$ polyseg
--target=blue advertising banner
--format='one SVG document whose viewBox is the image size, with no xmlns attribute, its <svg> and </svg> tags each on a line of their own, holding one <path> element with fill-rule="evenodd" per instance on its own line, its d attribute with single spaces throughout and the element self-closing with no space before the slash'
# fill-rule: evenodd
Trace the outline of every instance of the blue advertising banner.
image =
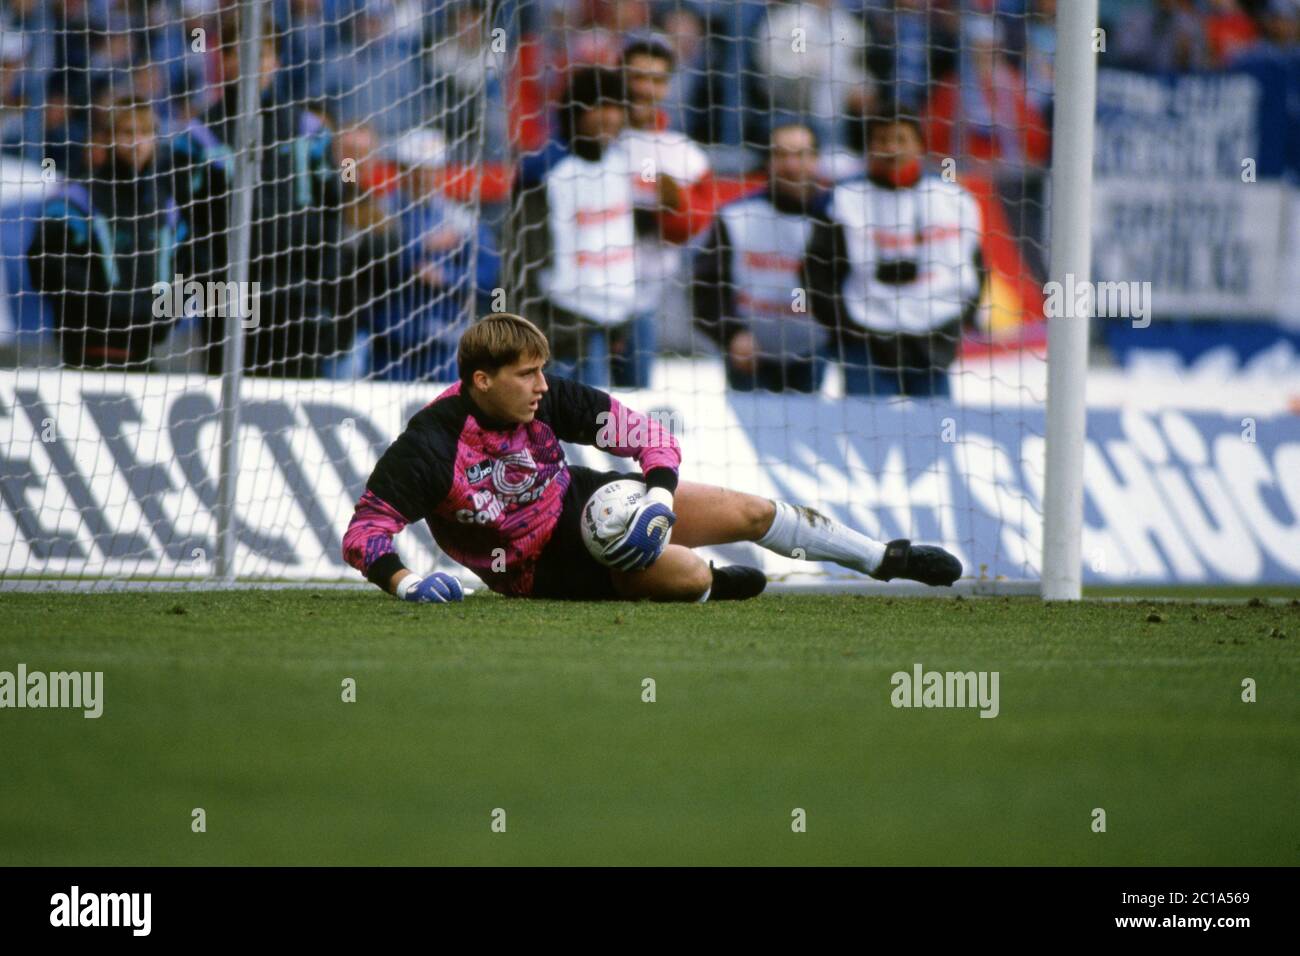
<svg viewBox="0 0 1300 956">
<path fill-rule="evenodd" d="M 1288 240 L 1300 176 L 1295 129 L 1300 123 L 1300 57 L 1255 57 L 1230 70 L 1212 73 L 1156 74 L 1104 69 L 1099 72 L 1095 168 L 1094 279 L 1101 282 L 1149 282 L 1156 317 L 1277 319 L 1284 313 L 1286 278 L 1297 267 L 1297 251 Z"/>
<path fill-rule="evenodd" d="M 844 500 L 829 508 L 837 517 L 880 539 L 903 537 L 942 543 L 958 554 L 970 573 L 981 578 L 1036 579 L 1039 575 L 1043 489 L 1043 414 L 1029 411 L 1018 414 L 930 404 L 885 405 L 864 401 L 825 402 L 807 398 L 794 408 L 786 398 L 733 404 L 739 422 L 779 492 L 792 501 L 806 500 L 810 488 L 833 486 L 836 475 L 848 486 Z M 1290 415 L 1260 418 L 1166 409 L 1150 411 L 1090 410 L 1085 458 L 1084 577 L 1087 583 L 1300 583 L 1300 418 Z"/>
</svg>

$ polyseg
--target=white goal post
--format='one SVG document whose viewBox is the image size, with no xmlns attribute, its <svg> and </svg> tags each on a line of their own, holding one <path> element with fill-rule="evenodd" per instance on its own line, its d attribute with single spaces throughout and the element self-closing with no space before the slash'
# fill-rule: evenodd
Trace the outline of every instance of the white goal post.
<svg viewBox="0 0 1300 956">
<path fill-rule="evenodd" d="M 1084 284 L 1091 280 L 1094 131 L 1097 68 L 1095 48 L 1099 0 L 1073 0 L 1058 5 L 1051 219 L 1051 281 Z M 1047 317 L 1048 337 L 1046 452 L 1042 578 L 1042 597 L 1046 600 L 1079 600 L 1082 594 L 1082 536 L 1084 489 L 1083 483 L 1087 409 L 1086 396 L 1090 317 L 1067 314 Z"/>
</svg>

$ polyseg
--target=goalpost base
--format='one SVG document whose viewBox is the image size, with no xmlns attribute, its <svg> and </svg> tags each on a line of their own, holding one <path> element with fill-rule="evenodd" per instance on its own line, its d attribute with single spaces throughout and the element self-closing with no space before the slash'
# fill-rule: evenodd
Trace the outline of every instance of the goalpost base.
<svg viewBox="0 0 1300 956">
<path fill-rule="evenodd" d="M 0 593 L 50 593 L 189 592 L 315 590 L 365 592 L 376 590 L 372 584 L 365 582 L 290 582 L 191 580 L 53 579 L 23 579 L 0 580 Z M 1029 580 L 958 581 L 952 588 L 933 588 L 914 582 L 878 582 L 867 579 L 838 578 L 821 581 L 770 580 L 767 592 L 785 595 L 825 595 L 848 594 L 878 597 L 928 597 L 932 598 L 1025 596 L 1036 597 L 1040 592 L 1040 582 Z M 465 588 L 467 595 L 486 588 Z"/>
</svg>

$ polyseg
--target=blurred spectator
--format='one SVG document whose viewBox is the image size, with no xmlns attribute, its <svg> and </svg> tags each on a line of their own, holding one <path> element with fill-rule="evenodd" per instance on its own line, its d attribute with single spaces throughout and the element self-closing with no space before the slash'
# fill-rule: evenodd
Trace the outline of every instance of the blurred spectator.
<svg viewBox="0 0 1300 956">
<path fill-rule="evenodd" d="M 648 31 L 651 21 L 649 0 L 571 0 L 562 11 L 562 19 L 550 38 L 557 46 L 557 67 L 564 73 L 581 66 L 618 67 L 623 47 L 631 36 Z"/>
<path fill-rule="evenodd" d="M 707 84 L 708 61 L 706 56 L 705 23 L 697 12 L 689 6 L 673 6 L 664 13 L 660 21 L 662 32 L 672 51 L 676 65 L 660 107 L 667 117 L 668 128 L 683 132 L 698 140 L 707 136 L 707 112 L 709 107 Z"/>
<path fill-rule="evenodd" d="M 620 64 L 622 50 L 631 36 L 643 34 L 651 23 L 649 3 L 645 0 L 544 0 L 543 6 L 547 8 L 541 44 L 545 51 L 537 55 L 527 45 L 520 51 L 520 67 L 525 71 L 524 82 L 543 91 L 543 100 L 552 105 L 560 103 L 566 94 L 570 77 L 576 69 L 593 66 L 617 68 Z M 547 132 L 552 143 L 560 133 L 553 128 Z"/>
<path fill-rule="evenodd" d="M 1211 63 L 1218 68 L 1226 65 L 1241 51 L 1253 45 L 1260 36 L 1254 22 L 1235 0 L 1207 0 L 1208 11 L 1205 16 L 1205 33 Z"/>
<path fill-rule="evenodd" d="M 32 81 L 32 75 L 25 69 L 28 49 L 28 39 L 23 33 L 6 30 L 0 33 L 0 144 L 6 152 L 19 152 L 24 144 L 26 117 L 29 106 L 28 86 Z"/>
<path fill-rule="evenodd" d="M 56 70 L 86 71 L 89 67 L 91 54 L 91 6 L 88 0 L 54 0 L 52 15 L 52 29 L 54 44 L 52 67 Z"/>
<path fill-rule="evenodd" d="M 392 296 L 374 314 L 371 343 L 374 379 L 396 381 L 452 381 L 455 377 L 456 348 L 459 336 L 473 319 L 481 302 L 486 302 L 498 280 L 498 259 L 491 231 L 466 208 L 439 196 L 440 174 L 448 156 L 445 136 L 429 128 L 405 133 L 395 145 L 394 156 L 400 171 L 400 251 Z"/>
<path fill-rule="evenodd" d="M 147 52 L 137 31 L 136 21 L 125 9 L 115 6 L 108 9 L 103 17 L 94 17 L 92 25 L 92 42 L 88 64 L 91 71 L 99 74 L 128 73 L 135 64 L 147 60 Z"/>
<path fill-rule="evenodd" d="M 369 0 L 355 19 L 355 49 L 333 61 L 328 68 L 325 81 L 331 111 L 346 125 L 366 121 L 384 141 L 392 141 L 408 130 L 430 124 L 437 119 L 437 110 L 418 55 L 418 39 L 399 29 L 398 8 L 389 0 Z"/>
<path fill-rule="evenodd" d="M 50 74 L 42 115 L 43 141 L 43 158 L 53 158 L 56 170 L 62 178 L 81 178 L 87 174 L 84 165 L 85 147 L 89 137 L 88 115 L 89 94 L 75 86 L 70 90 L 68 85 L 75 75 L 67 71 Z"/>
<path fill-rule="evenodd" d="M 182 96 L 173 96 L 169 90 L 167 73 L 152 61 L 143 34 L 138 34 L 135 42 L 139 44 L 140 51 L 126 69 L 107 74 L 109 81 L 116 83 L 115 89 L 129 92 L 137 97 L 149 101 L 153 106 L 162 133 L 171 134 L 184 128 L 193 114 L 188 101 Z"/>
<path fill-rule="evenodd" d="M 128 4 L 124 2 L 96 5 L 88 10 L 88 26 L 78 25 L 81 35 L 67 37 L 70 44 L 85 48 L 84 62 L 79 52 L 76 64 L 54 71 L 60 85 L 76 106 L 85 106 L 86 102 L 78 102 L 81 93 L 88 87 L 92 90 L 91 98 L 131 95 L 151 103 L 162 136 L 188 119 L 184 97 L 173 97 L 165 58 L 171 56 L 178 39 L 168 37 L 168 27 L 176 22 L 177 10 L 159 0 L 153 3 Z"/>
<path fill-rule="evenodd" d="M 34 286 L 46 295 L 55 316 L 55 328 L 65 365 L 80 367 L 148 368 L 154 347 L 165 338 L 179 316 L 160 309 L 155 283 L 172 283 L 177 243 L 185 238 L 173 196 L 167 162 L 157 142 L 155 117 L 148 102 L 126 95 L 92 109 L 89 175 L 85 181 L 68 181 L 46 208 L 29 252 L 29 268 Z"/>
<path fill-rule="evenodd" d="M 633 41 L 623 52 L 623 68 L 628 97 L 628 124 L 618 142 L 627 153 L 633 174 L 633 198 L 637 237 L 635 251 L 636 273 L 636 314 L 631 335 L 611 345 L 612 384 L 618 387 L 647 387 L 658 339 L 658 326 L 677 322 L 688 327 L 682 247 L 664 235 L 661 214 L 679 211 L 683 204 L 682 191 L 697 186 L 709 173 L 709 161 L 703 150 L 683 133 L 667 129 L 668 119 L 662 108 L 673 75 L 674 61 L 671 49 L 655 40 Z"/>
<path fill-rule="evenodd" d="M 43 4 L 40 0 L 4 0 L 0 5 L 0 23 L 5 31 L 13 30 L 19 32 L 31 29 L 38 25 L 42 17 L 42 7 L 49 4 Z"/>
<path fill-rule="evenodd" d="M 694 271 L 694 310 L 700 329 L 723 349 L 728 385 L 739 392 L 755 390 L 813 392 L 819 390 L 824 372 L 823 352 L 829 338 L 826 330 L 798 298 L 803 257 L 810 241 L 814 218 L 823 218 L 829 197 L 817 183 L 818 150 L 814 132 L 808 126 L 793 124 L 773 129 L 769 153 L 767 181 L 759 191 L 723 206 L 697 254 Z"/>
<path fill-rule="evenodd" d="M 935 86 L 925 116 L 925 139 L 933 155 L 990 161 L 1010 168 L 1045 165 L 1049 159 L 1050 137 L 1044 118 L 1029 102 L 1024 76 L 1009 61 L 1002 49 L 1002 35 L 994 19 L 974 16 L 965 22 L 965 45 L 957 72 Z"/>
<path fill-rule="evenodd" d="M 766 19 L 768 8 L 766 0 L 694 0 L 690 7 L 699 13 L 706 25 L 702 56 L 703 75 L 700 87 L 700 100 L 708 109 L 698 113 L 698 124 L 686 131 L 698 140 L 721 148 L 711 150 L 714 166 L 730 173 L 739 173 L 751 166 L 754 158 L 749 142 L 764 143 L 771 125 L 766 78 L 757 67 L 758 53 L 755 38 Z"/>
<path fill-rule="evenodd" d="M 1026 96 L 1031 108 L 1043 116 L 1045 126 L 1050 128 L 1050 118 L 1054 85 L 1054 65 L 1056 49 L 1056 34 L 1055 25 L 1057 0 L 1033 0 L 1032 13 L 1026 25 L 1025 56 Z"/>
<path fill-rule="evenodd" d="M 356 348 L 325 362 L 323 368 L 328 377 L 356 381 L 369 371 L 371 355 L 367 331 L 387 324 L 390 299 L 400 280 L 399 259 L 401 245 L 400 222 L 391 213 L 373 184 L 397 179 L 394 165 L 381 156 L 378 139 L 371 127 L 362 123 L 337 130 L 334 139 L 334 160 L 341 171 L 340 238 L 335 246 L 322 251 L 331 261 L 325 272 L 336 277 L 334 302 L 326 304 L 342 329 L 340 341 L 356 340 Z"/>
<path fill-rule="evenodd" d="M 508 46 L 502 44 L 496 50 L 488 26 L 486 0 L 460 0 L 452 10 L 451 34 L 434 38 L 428 57 L 442 126 L 455 150 L 470 155 L 481 155 L 485 161 L 500 161 L 508 156 L 508 117 L 504 101 L 505 77 L 509 62 Z"/>
<path fill-rule="evenodd" d="M 1300 45 L 1300 3 L 1295 0 L 1265 0 L 1265 7 L 1261 19 L 1263 35 L 1271 42 L 1280 47 L 1294 49 Z"/>
<path fill-rule="evenodd" d="M 973 323 L 984 284 L 981 213 L 977 200 L 957 183 L 922 173 L 924 148 L 919 121 L 903 113 L 874 116 L 868 128 L 869 177 L 835 187 L 827 221 L 815 223 L 809 245 L 803 286 L 808 289 L 814 315 L 835 334 L 847 394 L 869 395 L 946 396 L 951 391 L 947 371 L 956 356 L 963 326 Z"/>
<path fill-rule="evenodd" d="M 282 68 L 278 81 L 280 97 L 287 102 L 320 100 L 326 91 L 328 65 L 340 56 L 338 26 L 327 19 L 323 0 L 275 0 L 275 21 Z"/>
<path fill-rule="evenodd" d="M 398 166 L 371 125 L 363 122 L 339 126 L 332 114 L 327 113 L 329 125 L 338 127 L 335 144 L 335 152 L 341 169 L 344 162 L 348 162 L 354 170 L 355 180 L 345 177 L 344 182 L 349 185 L 344 201 L 345 206 L 357 198 L 366 198 L 366 208 L 381 209 L 384 198 L 396 191 L 399 175 Z"/>
<path fill-rule="evenodd" d="M 1131 8 L 1121 15 L 1111 35 L 1113 45 L 1109 48 L 1117 64 L 1131 68 L 1158 71 L 1188 70 L 1208 68 L 1212 63 L 1205 32 L 1205 21 L 1197 7 L 1196 0 L 1155 0 L 1149 5 Z"/>
<path fill-rule="evenodd" d="M 161 15 L 165 19 L 154 28 L 151 45 L 152 57 L 158 71 L 162 74 L 169 96 L 173 100 L 176 125 L 180 129 L 192 117 L 200 114 L 210 106 L 213 92 L 220 89 L 220 22 L 218 16 L 218 0 L 180 0 L 171 11 L 164 5 Z"/>
<path fill-rule="evenodd" d="M 50 11 L 43 8 L 40 0 L 0 0 L 0 152 L 34 163 L 40 163 L 47 155 L 42 150 L 42 136 L 49 118 L 43 115 L 43 97 L 50 73 L 53 44 Z"/>
<path fill-rule="evenodd" d="M 845 109 L 862 111 L 873 94 L 873 82 L 864 64 L 868 29 L 857 16 L 836 6 L 833 0 L 804 0 L 800 2 L 773 2 L 758 33 L 757 62 L 767 85 L 768 98 L 775 115 L 773 124 L 801 119 L 814 127 L 822 143 L 839 143 L 844 138 L 840 120 Z"/>
<path fill-rule="evenodd" d="M 337 244 L 340 233 L 341 174 L 333 162 L 330 133 L 313 113 L 278 100 L 274 87 L 278 63 L 275 40 L 268 24 L 263 33 L 259 71 L 261 135 L 260 175 L 254 198 L 250 281 L 257 283 L 257 325 L 245 331 L 245 366 L 250 374 L 296 377 L 317 377 L 322 357 L 348 347 L 345 330 L 328 311 L 322 288 L 336 278 L 327 271 L 332 260 L 319 251 Z M 229 281 L 234 247 L 230 224 L 234 179 L 233 149 L 238 145 L 239 90 L 238 17 L 230 16 L 223 21 L 221 41 L 223 85 L 221 99 L 175 140 L 174 148 L 184 173 L 179 203 L 194 232 L 195 259 L 192 268 L 196 281 Z M 209 310 L 203 319 L 208 373 L 219 374 L 223 366 L 225 318 Z"/>
<path fill-rule="evenodd" d="M 959 24 L 956 13 L 944 5 L 951 0 L 869 0 L 866 20 L 868 29 L 867 66 L 887 87 L 880 96 L 914 113 L 920 111 L 927 99 L 934 80 L 951 72 L 956 66 Z M 867 110 L 858 114 L 865 117 L 871 112 Z"/>
<path fill-rule="evenodd" d="M 610 382 L 609 352 L 622 350 L 632 331 L 637 304 L 632 170 L 626 152 L 615 143 L 624 129 L 626 97 L 622 72 L 598 68 L 575 70 L 559 108 L 560 143 L 522 165 L 513 190 L 509 229 L 511 294 L 507 304 L 534 319 L 549 336 L 554 373 L 605 388 Z"/>
</svg>

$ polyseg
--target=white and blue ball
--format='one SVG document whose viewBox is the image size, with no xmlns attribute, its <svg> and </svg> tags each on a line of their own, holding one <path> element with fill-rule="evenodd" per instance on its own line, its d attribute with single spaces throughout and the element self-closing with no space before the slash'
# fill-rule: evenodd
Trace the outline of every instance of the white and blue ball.
<svg viewBox="0 0 1300 956">
<path fill-rule="evenodd" d="M 627 531 L 631 517 L 646 495 L 646 487 L 643 481 L 632 479 L 620 479 L 605 485 L 596 490 L 586 502 L 581 513 L 580 529 L 583 541 L 590 554 L 600 563 L 608 565 L 607 555 Z"/>
</svg>

